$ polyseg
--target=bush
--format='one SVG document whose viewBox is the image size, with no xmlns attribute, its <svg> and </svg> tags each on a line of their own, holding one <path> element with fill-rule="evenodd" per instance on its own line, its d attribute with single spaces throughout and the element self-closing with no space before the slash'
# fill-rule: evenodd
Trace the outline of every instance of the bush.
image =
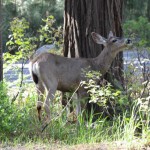
<svg viewBox="0 0 150 150">
<path fill-rule="evenodd" d="M 0 132 L 0 138 L 12 137 L 17 135 L 17 136 L 22 134 L 24 132 L 28 132 L 31 128 L 33 124 L 33 115 L 31 115 L 31 113 L 33 110 L 34 104 L 35 102 L 33 98 L 31 99 L 33 100 L 29 101 L 26 98 L 26 102 L 21 101 L 21 100 L 17 102 L 12 104 L 10 99 L 8 95 L 7 94 L 8 90 L 6 85 L 1 83 L 0 86 L 0 100 L 1 98 L 0 105 L 0 125 L 1 123 Z"/>
<path fill-rule="evenodd" d="M 140 47 L 146 46 L 150 46 L 148 40 L 150 37 L 150 21 L 149 23 L 148 18 L 141 16 L 136 20 L 127 20 L 124 24 L 123 26 L 125 35 L 131 35 L 134 39 L 135 37 L 135 43 L 133 44 L 136 44 L 138 46 L 142 46 Z"/>
<path fill-rule="evenodd" d="M 86 81 L 82 81 L 82 84 L 89 94 L 90 99 L 89 102 L 92 103 L 96 103 L 99 107 L 99 113 L 104 114 L 108 114 L 103 116 L 105 116 L 109 117 L 112 119 L 114 115 L 119 115 L 126 111 L 126 109 L 129 109 L 129 102 L 126 95 L 120 90 L 122 89 L 115 89 L 109 82 L 104 79 L 99 79 L 101 76 L 100 72 L 94 71 L 88 71 L 90 72 L 86 73 L 86 77 L 89 79 Z M 97 81 L 99 81 L 98 83 L 97 85 Z"/>
<path fill-rule="evenodd" d="M 149 110 L 150 102 L 150 92 L 149 94 L 150 88 L 150 75 L 149 77 L 150 71 L 150 44 L 148 39 L 150 38 L 150 23 L 146 17 L 141 16 L 136 20 L 129 20 L 125 22 L 123 28 L 124 26 L 125 35 L 130 34 L 133 39 L 134 43 L 134 47 L 132 51 L 133 51 L 135 56 L 134 57 L 130 56 L 132 58 L 131 59 L 128 63 L 126 71 L 124 72 L 125 90 L 126 94 L 131 105 L 135 103 L 138 103 L 137 107 L 136 112 L 139 111 L 138 117 L 136 118 L 141 118 L 142 120 L 140 121 L 145 122 L 146 122 L 147 126 L 150 122 L 149 120 L 150 114 L 149 116 L 150 108 Z"/>
</svg>

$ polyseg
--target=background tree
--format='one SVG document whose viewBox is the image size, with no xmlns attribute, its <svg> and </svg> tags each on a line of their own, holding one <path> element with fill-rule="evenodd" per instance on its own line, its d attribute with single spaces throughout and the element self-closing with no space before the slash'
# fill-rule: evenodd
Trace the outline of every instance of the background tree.
<svg viewBox="0 0 150 150">
<path fill-rule="evenodd" d="M 38 32 L 37 31 L 43 23 L 42 19 L 44 19 L 51 15 L 53 15 L 56 19 L 56 23 L 55 27 L 63 24 L 63 1 L 59 0 L 31 0 L 13 0 L 15 1 L 10 0 L 7 0 L 3 1 L 3 3 L 4 8 L 3 10 L 4 14 L 3 25 L 3 48 L 5 52 L 8 50 L 5 44 L 8 40 L 8 36 L 10 33 L 9 29 L 10 27 L 10 23 L 14 17 L 22 18 L 22 17 L 26 19 L 29 23 L 30 24 L 30 28 L 29 31 L 32 36 L 38 36 Z"/>
<path fill-rule="evenodd" d="M 2 81 L 3 77 L 3 57 L 2 54 L 3 56 L 2 47 L 2 1 L 0 0 L 0 81 Z"/>
<path fill-rule="evenodd" d="M 150 1 L 148 0 L 147 5 L 147 17 L 150 22 Z"/>
<path fill-rule="evenodd" d="M 124 8 L 124 15 L 125 21 L 131 19 L 136 19 L 140 16 L 147 16 L 148 18 L 150 1 L 148 0 L 143 0 L 145 1 L 141 0 L 124 0 L 125 7 Z"/>
</svg>

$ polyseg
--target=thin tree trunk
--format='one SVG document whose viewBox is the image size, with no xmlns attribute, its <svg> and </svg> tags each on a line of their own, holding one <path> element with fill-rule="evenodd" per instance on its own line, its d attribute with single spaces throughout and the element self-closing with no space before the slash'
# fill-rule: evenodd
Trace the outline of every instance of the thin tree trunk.
<svg viewBox="0 0 150 150">
<path fill-rule="evenodd" d="M 3 79 L 3 58 L 2 45 L 2 0 L 0 0 L 0 81 L 4 80 Z"/>
<path fill-rule="evenodd" d="M 150 0 L 148 0 L 147 3 L 147 17 L 150 22 Z"/>
</svg>

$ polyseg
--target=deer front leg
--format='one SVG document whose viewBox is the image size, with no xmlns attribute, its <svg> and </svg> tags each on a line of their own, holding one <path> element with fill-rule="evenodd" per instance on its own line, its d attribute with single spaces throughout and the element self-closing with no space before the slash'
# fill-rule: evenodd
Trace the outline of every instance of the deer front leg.
<svg viewBox="0 0 150 150">
<path fill-rule="evenodd" d="M 85 99 L 86 92 L 84 88 L 82 87 L 80 87 L 77 92 L 77 105 L 76 109 L 77 115 L 81 114 L 81 104 L 83 100 L 84 97 Z"/>
<path fill-rule="evenodd" d="M 76 111 L 77 116 L 79 116 L 80 115 L 82 110 L 86 108 L 85 107 L 87 103 L 86 100 L 87 102 L 88 95 L 86 90 L 82 87 L 77 91 L 77 98 L 78 96 L 77 100 Z"/>
</svg>

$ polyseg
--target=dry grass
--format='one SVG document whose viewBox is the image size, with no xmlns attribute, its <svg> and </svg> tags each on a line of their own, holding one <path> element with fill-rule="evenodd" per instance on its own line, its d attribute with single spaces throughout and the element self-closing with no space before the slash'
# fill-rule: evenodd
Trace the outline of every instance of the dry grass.
<svg viewBox="0 0 150 150">
<path fill-rule="evenodd" d="M 19 144 L 15 146 L 11 145 L 0 145 L 0 150 L 150 150 L 150 145 L 142 146 L 138 147 L 136 146 L 140 143 L 132 142 L 131 145 L 129 143 L 122 141 L 117 141 L 115 142 L 107 143 L 103 143 L 87 144 L 80 144 L 71 146 L 67 145 L 62 145 L 58 143 L 40 144 L 41 143 L 33 144 L 35 143 L 30 143 L 23 145 L 19 145 Z"/>
</svg>

